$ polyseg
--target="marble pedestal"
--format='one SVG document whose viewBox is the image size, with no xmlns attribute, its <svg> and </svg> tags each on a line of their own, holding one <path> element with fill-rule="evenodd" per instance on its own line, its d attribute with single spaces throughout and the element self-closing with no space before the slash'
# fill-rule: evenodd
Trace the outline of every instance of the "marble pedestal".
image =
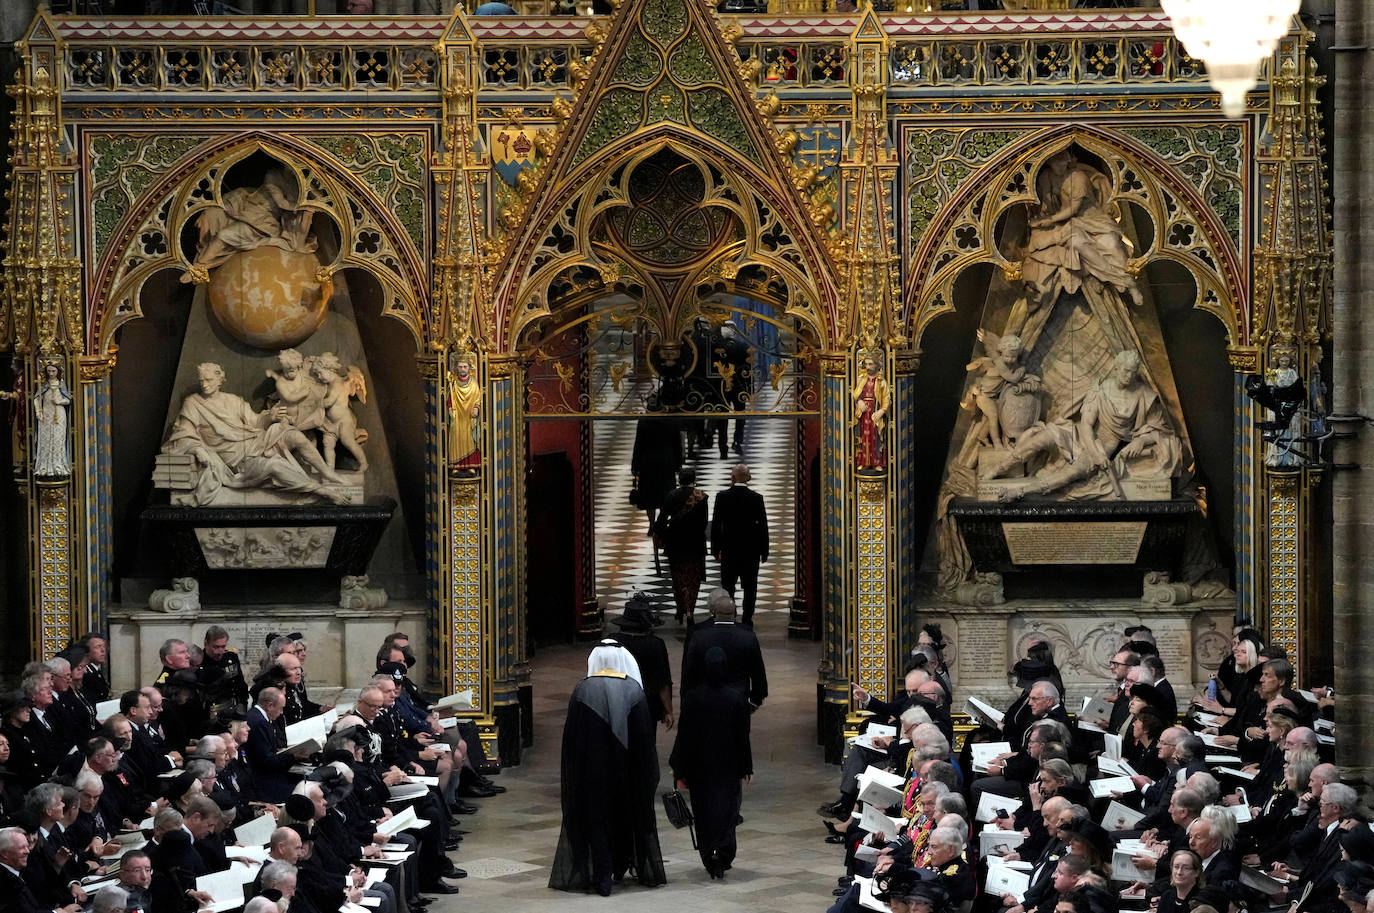
<svg viewBox="0 0 1374 913">
<path fill-rule="evenodd" d="M 993 606 L 967 606 L 941 602 L 921 609 L 921 622 L 939 622 L 950 647 L 946 651 L 956 695 L 977 696 L 996 706 L 1005 706 L 1018 692 L 1011 683 L 1010 670 L 1033 638 L 1050 641 L 1067 691 L 1066 707 L 1071 713 L 1079 709 L 1084 695 L 1100 696 L 1110 678 L 1108 662 L 1122 642 L 1125 627 L 1142 623 L 1153 629 L 1167 673 L 1182 706 L 1210 676 L 1229 652 L 1235 598 L 1231 597 L 1164 607 L 1143 606 L 1138 600 L 1122 599 L 1020 599 Z"/>
<path fill-rule="evenodd" d="M 145 606 L 115 607 L 109 614 L 112 692 L 116 694 L 152 682 L 161 670 L 158 649 L 165 640 L 176 637 L 196 646 L 203 643 L 205 628 L 217 623 L 230 632 L 230 648 L 239 652 L 248 679 L 257 671 L 267 634 L 301 632 L 309 644 L 306 665 L 309 686 L 324 688 L 358 688 L 374 673 L 376 652 L 387 635 L 398 630 L 409 634 L 418 662 L 409 675 L 421 688 L 426 686 L 427 653 L 425 604 L 419 601 L 394 600 L 382 609 L 347 609 L 325 605 L 230 606 L 172 613 L 150 611 Z"/>
</svg>

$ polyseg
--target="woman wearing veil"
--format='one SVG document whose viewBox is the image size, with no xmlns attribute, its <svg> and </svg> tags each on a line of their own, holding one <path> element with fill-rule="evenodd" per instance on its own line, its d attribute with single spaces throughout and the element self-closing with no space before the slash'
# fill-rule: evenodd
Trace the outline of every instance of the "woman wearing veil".
<svg viewBox="0 0 1374 913">
<path fill-rule="evenodd" d="M 551 888 L 569 891 L 595 890 L 606 897 L 629 870 L 634 872 L 640 884 L 652 887 L 667 882 L 656 827 L 656 796 L 659 774 L 654 727 L 635 658 L 615 640 L 604 640 L 593 650 L 588 661 L 587 675 L 571 694 L 562 747 L 561 790 L 562 826 L 549 884 Z"/>
</svg>

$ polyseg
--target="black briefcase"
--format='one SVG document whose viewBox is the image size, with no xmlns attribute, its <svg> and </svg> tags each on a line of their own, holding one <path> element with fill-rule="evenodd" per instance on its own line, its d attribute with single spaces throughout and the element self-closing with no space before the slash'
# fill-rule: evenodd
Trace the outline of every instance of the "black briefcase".
<svg viewBox="0 0 1374 913">
<path fill-rule="evenodd" d="M 691 836 L 693 847 L 697 848 L 697 841 L 694 828 L 694 817 L 687 799 L 681 791 L 675 789 L 661 794 L 666 816 L 675 829 L 688 828 Z"/>
</svg>

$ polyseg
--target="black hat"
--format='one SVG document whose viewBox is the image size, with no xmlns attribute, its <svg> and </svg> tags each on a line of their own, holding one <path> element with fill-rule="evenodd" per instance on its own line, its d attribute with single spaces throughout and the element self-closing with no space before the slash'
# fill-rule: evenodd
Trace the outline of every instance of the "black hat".
<svg viewBox="0 0 1374 913">
<path fill-rule="evenodd" d="M 16 690 L 0 694 L 0 718 L 5 717 L 18 710 L 29 706 L 28 698 L 23 691 Z"/>
<path fill-rule="evenodd" d="M 1220 911 L 1228 910 L 1231 902 L 1231 898 L 1222 886 L 1213 884 L 1200 889 L 1190 900 L 1190 907 L 1205 905 Z"/>
<path fill-rule="evenodd" d="M 1100 825 L 1087 818 L 1073 819 L 1065 826 L 1060 827 L 1061 834 L 1069 837 L 1078 839 L 1086 843 L 1096 851 L 1100 860 L 1108 860 L 1112 857 L 1113 843 L 1108 832 Z"/>
<path fill-rule="evenodd" d="M 1029 659 L 1020 659 L 1013 667 L 1013 673 L 1016 678 L 1017 687 L 1025 689 L 1032 687 L 1037 681 L 1050 680 L 1057 676 L 1057 669 L 1053 664 Z"/>
<path fill-rule="evenodd" d="M 1340 837 L 1341 845 L 1350 858 L 1351 863 L 1367 863 L 1374 862 L 1374 833 L 1367 824 L 1359 823 L 1347 831 Z"/>
<path fill-rule="evenodd" d="M 349 767 L 356 762 L 352 753 L 344 749 L 335 749 L 323 753 L 321 760 L 323 765 L 328 765 L 334 763 L 341 763 Z"/>
<path fill-rule="evenodd" d="M 326 802 L 331 808 L 351 794 L 354 785 L 339 771 L 330 765 L 322 765 L 311 772 L 307 779 L 320 784 Z"/>
<path fill-rule="evenodd" d="M 56 654 L 56 658 L 60 658 L 65 660 L 74 668 L 86 659 L 88 652 L 86 648 L 78 644 L 72 644 Z"/>
<path fill-rule="evenodd" d="M 1301 717 L 1296 711 L 1284 706 L 1277 706 L 1268 711 L 1269 717 L 1272 718 L 1278 716 L 1287 718 L 1296 724 L 1301 721 Z"/>
<path fill-rule="evenodd" d="M 943 650 L 946 646 L 940 623 L 929 623 L 922 626 L 923 630 L 931 640 L 931 645 L 938 651 Z"/>
<path fill-rule="evenodd" d="M 657 615 L 652 605 L 644 595 L 637 593 L 626 602 L 622 616 L 612 616 L 609 620 L 624 630 L 631 631 L 649 631 L 663 623 L 662 618 Z"/>
<path fill-rule="evenodd" d="M 1142 631 L 1152 633 L 1152 631 L 1147 625 L 1134 625 L 1124 628 L 1124 635 L 1129 638 Z"/>
<path fill-rule="evenodd" d="M 294 794 L 287 798 L 283 806 L 287 814 L 298 821 L 311 821 L 314 817 L 314 806 L 312 802 L 306 795 Z"/>
<path fill-rule="evenodd" d="M 1151 655 L 1158 655 L 1158 646 L 1147 641 L 1139 640 L 1132 640 L 1125 644 L 1124 649 L 1128 650 L 1140 656 Z"/>
<path fill-rule="evenodd" d="M 216 788 L 212 790 L 209 796 L 219 807 L 222 812 L 228 812 L 237 808 L 237 799 L 234 794 L 226 790 Z"/>
<path fill-rule="evenodd" d="M 1166 704 L 1163 693 L 1152 684 L 1144 683 L 1138 683 L 1131 686 L 1130 697 L 1140 699 L 1162 716 L 1165 716 Z"/>
<path fill-rule="evenodd" d="M 378 665 L 377 673 L 391 676 L 393 680 L 399 687 L 406 677 L 407 671 L 407 666 L 402 662 L 383 662 Z"/>
<path fill-rule="evenodd" d="M 163 792 L 163 797 L 174 804 L 186 794 L 197 780 L 190 772 L 183 771 L 176 776 L 168 780 Z"/>
</svg>

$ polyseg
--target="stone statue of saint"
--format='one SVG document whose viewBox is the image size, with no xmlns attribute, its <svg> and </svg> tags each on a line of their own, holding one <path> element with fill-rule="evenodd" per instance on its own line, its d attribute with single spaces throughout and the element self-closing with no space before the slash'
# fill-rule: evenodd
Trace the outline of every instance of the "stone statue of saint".
<svg viewBox="0 0 1374 913">
<path fill-rule="evenodd" d="M 222 264 L 237 252 L 252 250 L 265 245 L 296 252 L 314 252 L 317 241 L 309 236 L 312 212 L 298 208 L 291 186 L 292 179 L 283 169 L 268 171 L 262 185 L 256 188 L 236 188 L 222 193 L 220 205 L 205 210 L 196 219 L 199 236 L 196 256 L 191 268 L 180 276 L 183 283 L 208 281 L 209 271 Z"/>
<path fill-rule="evenodd" d="M 885 418 L 890 404 L 890 395 L 887 381 L 881 372 L 881 365 L 875 356 L 868 355 L 863 358 L 862 365 L 864 373 L 857 382 L 851 393 L 854 404 L 854 417 L 852 423 L 859 430 L 855 458 L 856 470 L 880 470 L 886 467 L 886 453 L 884 437 Z"/>
<path fill-rule="evenodd" d="M 1004 489 L 999 498 L 1011 501 L 1025 496 L 1062 492 L 1065 498 L 1120 500 L 1128 499 L 1122 483 L 1129 480 L 1154 481 L 1172 480 L 1180 472 L 1182 448 L 1159 396 L 1142 376 L 1140 354 L 1129 349 L 1115 356 L 1111 372 L 1090 391 L 1076 415 L 1036 424 L 988 468 L 988 478 L 995 478 L 1039 455 L 1049 461 L 1025 483 Z"/>
<path fill-rule="evenodd" d="M 12 461 L 16 464 L 21 464 L 25 461 L 27 425 L 27 398 L 24 391 L 24 375 L 22 370 L 16 370 L 13 382 L 13 387 L 11 391 L 0 390 L 0 401 L 9 401 L 9 423 L 11 435 L 11 449 Z"/>
<path fill-rule="evenodd" d="M 1059 295 L 1081 292 L 1117 351 L 1140 347 L 1129 317 L 1121 303 L 1124 297 L 1139 307 L 1143 298 L 1134 278 L 1128 272 L 1129 251 L 1119 223 L 1109 209 L 1112 192 L 1111 178 L 1089 165 L 1078 162 L 1072 151 L 1066 149 L 1049 158 L 1036 181 L 1043 214 L 1030 221 L 1031 234 L 1021 262 L 1022 295 L 1011 312 L 1003 334 L 1019 335 L 1028 350 L 1033 347 Z"/>
<path fill-rule="evenodd" d="M 481 460 L 479 438 L 481 405 L 483 390 L 473 374 L 470 360 L 465 357 L 459 357 L 447 378 L 449 415 L 447 443 L 447 456 L 450 466 L 467 469 L 478 466 Z"/>
<path fill-rule="evenodd" d="M 221 390 L 225 377 L 219 364 L 203 363 L 198 368 L 200 391 L 187 396 L 162 449 L 164 453 L 194 455 L 200 474 L 190 502 L 196 507 L 211 504 L 222 488 L 239 489 L 269 488 L 291 493 L 313 494 L 338 503 L 347 503 L 347 495 L 333 487 L 346 484 L 327 464 L 309 437 L 285 421 L 285 408 L 279 405 L 257 414 L 243 398 Z M 302 462 L 315 471 L 315 476 L 308 474 L 302 467 Z"/>
<path fill-rule="evenodd" d="M 63 380 L 59 365 L 52 361 L 43 364 L 43 379 L 33 398 L 35 421 L 34 431 L 35 443 L 33 471 L 37 477 L 65 477 L 71 475 L 71 465 L 68 447 L 68 420 L 67 407 L 73 402 Z"/>
</svg>

